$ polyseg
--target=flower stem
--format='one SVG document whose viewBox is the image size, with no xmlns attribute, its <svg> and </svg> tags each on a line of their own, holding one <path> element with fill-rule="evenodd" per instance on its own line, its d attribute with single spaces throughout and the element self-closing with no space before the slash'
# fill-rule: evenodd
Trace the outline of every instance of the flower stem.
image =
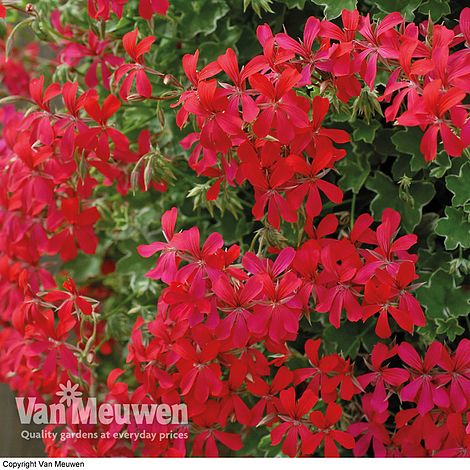
<svg viewBox="0 0 470 470">
<path fill-rule="evenodd" d="M 354 225 L 355 217 L 356 195 L 357 197 L 356 193 L 353 192 L 352 200 L 351 204 L 350 219 L 350 229 L 352 230 Z"/>
</svg>

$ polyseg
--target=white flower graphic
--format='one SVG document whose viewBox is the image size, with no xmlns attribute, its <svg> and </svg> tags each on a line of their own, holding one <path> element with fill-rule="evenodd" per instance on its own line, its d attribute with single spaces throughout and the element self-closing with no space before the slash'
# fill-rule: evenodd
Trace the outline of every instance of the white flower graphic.
<svg viewBox="0 0 470 470">
<path fill-rule="evenodd" d="M 66 385 L 58 384 L 62 391 L 55 392 L 57 396 L 61 397 L 59 403 L 65 403 L 69 407 L 82 396 L 82 392 L 77 390 L 79 386 L 78 384 L 73 385 L 69 379 Z"/>
</svg>

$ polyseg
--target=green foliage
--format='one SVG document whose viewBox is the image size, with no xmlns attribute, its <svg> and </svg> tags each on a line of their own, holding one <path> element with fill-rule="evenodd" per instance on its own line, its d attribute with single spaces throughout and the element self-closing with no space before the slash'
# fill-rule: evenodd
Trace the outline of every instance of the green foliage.
<svg viewBox="0 0 470 470">
<path fill-rule="evenodd" d="M 370 146 L 363 145 L 360 143 L 353 143 L 352 148 L 347 157 L 338 163 L 338 168 L 342 176 L 339 182 L 341 189 L 346 190 L 351 190 L 356 194 L 358 193 L 365 183 L 371 169 L 370 161 L 372 153 Z"/>
<path fill-rule="evenodd" d="M 381 126 L 380 122 L 373 120 L 372 122 L 368 123 L 362 120 L 357 120 L 352 123 L 352 126 L 354 129 L 352 136 L 354 141 L 362 140 L 363 141 L 370 144 L 374 142 L 376 132 Z"/>
<path fill-rule="evenodd" d="M 414 19 L 415 13 L 417 9 L 421 4 L 423 0 L 379 0 L 376 4 L 377 8 L 386 13 L 390 13 L 395 11 L 399 11 L 401 13 L 410 21 Z"/>
<path fill-rule="evenodd" d="M 438 21 L 443 17 L 451 13 L 451 7 L 448 1 L 444 0 L 428 0 L 421 4 L 419 8 L 419 12 L 426 15 L 429 15 L 434 22 Z"/>
<path fill-rule="evenodd" d="M 461 166 L 461 167 L 458 175 L 450 175 L 446 177 L 446 183 L 447 189 L 453 193 L 452 204 L 454 207 L 463 206 L 470 201 L 470 162 L 468 162 Z"/>
<path fill-rule="evenodd" d="M 377 194 L 371 202 L 370 207 L 374 218 L 378 219 L 385 208 L 390 207 L 400 212 L 402 219 L 402 226 L 405 231 L 412 232 L 421 220 L 423 207 L 430 202 L 436 192 L 432 183 L 423 181 L 413 181 L 408 179 L 404 180 L 397 184 L 391 178 L 378 170 L 373 176 L 367 180 L 366 187 Z"/>
<path fill-rule="evenodd" d="M 280 3 L 284 4 L 290 9 L 295 8 L 300 9 L 300 10 L 304 8 L 306 0 L 278 0 L 280 1 Z"/>
<path fill-rule="evenodd" d="M 418 299 L 424 307 L 428 325 L 422 329 L 428 338 L 428 340 L 433 340 L 437 334 L 447 335 L 452 342 L 457 335 L 464 333 L 463 329 L 459 324 L 459 317 L 465 317 L 469 315 L 470 311 L 470 292 L 461 288 L 457 283 L 455 278 L 443 269 L 438 269 L 430 277 L 426 285 L 421 287 L 417 292 Z"/>
<path fill-rule="evenodd" d="M 355 359 L 360 349 L 364 348 L 369 351 L 377 341 L 377 337 L 374 332 L 375 321 L 371 320 L 365 324 L 361 322 L 355 323 L 347 323 L 343 325 L 338 329 L 329 324 L 323 331 L 324 344 L 327 353 L 343 352 L 345 356 Z"/>
<path fill-rule="evenodd" d="M 419 147 L 422 133 L 418 127 L 412 127 L 395 132 L 391 139 L 395 147 L 399 154 L 406 154 L 406 158 L 401 157 L 402 162 L 408 164 L 412 174 L 426 167 L 426 163 L 421 152 Z"/>
<path fill-rule="evenodd" d="M 436 226 L 436 233 L 444 237 L 445 237 L 445 248 L 448 250 L 453 250 L 460 246 L 463 248 L 470 248 L 470 226 L 469 215 L 461 208 L 449 207 L 445 208 L 445 217 L 439 220 Z"/>
<path fill-rule="evenodd" d="M 432 274 L 427 284 L 419 289 L 417 295 L 420 301 L 425 306 L 428 317 L 433 320 L 441 318 L 451 317 L 455 318 L 461 316 L 467 315 L 470 311 L 470 293 L 458 288 L 457 287 L 454 277 L 443 269 L 440 269 Z"/>
<path fill-rule="evenodd" d="M 216 30 L 218 21 L 227 14 L 230 8 L 225 0 L 200 0 L 196 1 L 180 0 L 172 0 L 172 9 L 176 12 L 175 16 L 179 24 L 178 26 L 184 34 L 186 39 L 190 39 L 195 37 L 199 34 L 208 35 L 212 33 Z"/>
<path fill-rule="evenodd" d="M 310 0 L 315 4 L 323 7 L 325 17 L 328 19 L 332 19 L 336 18 L 341 15 L 343 9 L 349 10 L 353 10 L 356 8 L 357 0 L 344 0 L 340 1 L 334 0 Z"/>
</svg>

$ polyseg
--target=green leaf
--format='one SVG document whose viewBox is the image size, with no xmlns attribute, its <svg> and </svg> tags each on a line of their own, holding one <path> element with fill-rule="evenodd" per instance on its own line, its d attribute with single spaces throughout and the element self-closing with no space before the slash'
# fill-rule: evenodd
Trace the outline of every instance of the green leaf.
<svg viewBox="0 0 470 470">
<path fill-rule="evenodd" d="M 442 323 L 449 318 L 457 318 L 460 316 L 466 316 L 470 311 L 470 292 L 465 290 L 461 287 L 456 285 L 454 277 L 441 268 L 432 274 L 427 284 L 416 291 L 416 295 L 421 304 L 425 307 L 426 313 L 426 318 L 432 320 L 438 320 Z"/>
<path fill-rule="evenodd" d="M 314 4 L 324 7 L 324 14 L 327 19 L 332 19 L 336 18 L 340 16 L 343 9 L 349 10 L 353 10 L 356 8 L 357 0 L 344 0 L 340 1 L 336 0 L 311 0 Z"/>
<path fill-rule="evenodd" d="M 400 185 L 390 180 L 392 179 L 378 170 L 374 176 L 366 182 L 366 187 L 376 193 L 370 207 L 374 218 L 379 219 L 384 209 L 388 208 L 392 208 L 396 210 L 401 214 L 402 220 L 402 226 L 405 231 L 412 232 L 421 219 L 422 213 L 422 208 L 431 201 L 435 193 L 434 187 L 432 183 L 420 181 L 412 181 L 407 191 L 400 191 Z"/>
<path fill-rule="evenodd" d="M 378 121 L 374 120 L 372 122 L 368 123 L 363 120 L 357 119 L 351 124 L 354 129 L 353 134 L 353 139 L 357 141 L 357 140 L 361 140 L 368 143 L 373 143 L 375 137 L 376 131 L 382 126 Z"/>
<path fill-rule="evenodd" d="M 442 17 L 451 13 L 451 8 L 448 0 L 428 0 L 419 7 L 419 12 L 420 12 L 427 16 L 430 14 L 432 21 L 436 22 L 442 18 Z"/>
<path fill-rule="evenodd" d="M 226 49 L 236 44 L 242 34 L 242 30 L 236 26 L 232 26 L 228 20 L 225 19 L 219 22 L 216 33 L 210 35 L 210 40 L 201 43 L 199 47 L 200 53 L 200 57 L 205 57 L 209 60 L 214 60 L 221 54 L 225 53 Z"/>
<path fill-rule="evenodd" d="M 418 261 L 420 270 L 424 270 L 433 272 L 440 268 L 444 265 L 452 260 L 452 257 L 450 253 L 446 251 L 438 245 L 432 248 L 434 249 L 419 249 L 418 252 L 419 261 Z M 421 275 L 421 282 L 424 278 L 423 273 Z"/>
<path fill-rule="evenodd" d="M 289 9 L 296 8 L 300 10 L 304 9 L 306 0 L 277 0 L 281 3 L 285 4 Z"/>
<path fill-rule="evenodd" d="M 101 271 L 102 257 L 98 254 L 93 255 L 85 254 L 80 252 L 75 259 L 68 262 L 63 266 L 63 270 L 71 275 L 75 282 L 79 284 L 84 283 L 91 278 L 100 275 Z"/>
<path fill-rule="evenodd" d="M 387 129 L 381 128 L 376 134 L 375 139 L 373 143 L 375 153 L 385 157 L 396 156 L 400 153 L 397 151 L 395 146 L 391 139 L 395 133 L 395 131 L 391 129 Z"/>
<path fill-rule="evenodd" d="M 132 328 L 135 322 L 135 316 L 129 314 L 125 307 L 121 310 L 114 309 L 110 315 L 109 310 L 105 313 L 106 317 L 106 331 L 109 336 L 115 340 L 119 341 L 128 342 L 132 332 Z M 140 308 L 139 312 L 142 316 L 142 311 Z M 111 310 L 111 305 L 106 306 Z"/>
<path fill-rule="evenodd" d="M 230 456 L 237 456 L 241 457 L 252 456 L 256 455 L 261 456 L 258 450 L 267 451 L 271 450 L 270 435 L 265 426 L 255 427 L 250 428 L 247 432 L 244 441 L 244 445 L 242 449 L 233 452 Z M 237 432 L 238 428 L 234 425 L 228 424 L 230 432 Z"/>
<path fill-rule="evenodd" d="M 420 150 L 420 142 L 423 134 L 418 127 L 412 127 L 395 132 L 391 139 L 397 151 L 401 153 L 407 154 L 412 156 L 409 163 L 412 172 L 416 172 L 426 167 L 427 165 L 424 159 L 424 157 Z"/>
<path fill-rule="evenodd" d="M 401 13 L 410 21 L 414 19 L 414 14 L 415 10 L 419 7 L 423 0 L 378 0 L 375 4 L 378 8 L 384 12 L 389 13 L 397 11 Z"/>
<path fill-rule="evenodd" d="M 237 218 L 232 214 L 228 212 L 224 212 L 226 213 L 219 217 L 220 219 L 219 223 L 214 226 L 214 230 L 218 231 L 222 236 L 226 244 L 238 243 L 248 234 L 250 234 L 253 228 L 253 223 L 249 220 L 244 219 L 246 218 Z"/>
<path fill-rule="evenodd" d="M 356 195 L 364 184 L 371 171 L 370 160 L 371 152 L 369 146 L 353 143 L 353 150 L 342 160 L 337 165 L 338 170 L 342 176 L 339 182 L 340 188 L 345 191 L 352 190 Z"/>
<path fill-rule="evenodd" d="M 155 291 L 158 285 L 159 284 L 145 277 L 145 273 L 152 268 L 156 261 L 157 257 L 152 257 L 147 259 L 140 256 L 137 252 L 137 245 L 130 240 L 129 240 L 118 245 L 120 249 L 125 254 L 120 258 L 116 264 L 116 270 L 113 274 L 120 277 L 121 281 L 126 277 L 126 290 L 134 293 L 139 296 Z"/>
<path fill-rule="evenodd" d="M 258 444 L 258 448 L 264 450 L 269 450 L 271 446 L 271 442 L 270 435 L 265 435 L 259 440 Z"/>
<path fill-rule="evenodd" d="M 436 323 L 437 327 L 436 332 L 438 334 L 444 334 L 452 341 L 454 341 L 456 337 L 461 335 L 465 332 L 464 328 L 460 326 L 458 320 L 455 318 L 449 318 L 445 319 L 436 319 Z"/>
<path fill-rule="evenodd" d="M 269 434 L 262 437 L 258 440 L 258 449 L 264 453 L 264 457 L 282 457 L 283 455 L 281 449 L 281 443 L 274 447 L 271 443 L 271 438 Z"/>
<path fill-rule="evenodd" d="M 414 231 L 418 238 L 419 245 L 422 247 L 426 247 L 432 251 L 435 251 L 436 247 L 435 239 L 436 240 L 435 228 L 439 215 L 433 212 L 424 212 L 420 222 Z"/>
<path fill-rule="evenodd" d="M 410 165 L 410 157 L 407 155 L 400 154 L 402 155 L 397 156 L 393 163 L 392 168 L 392 176 L 395 181 L 400 180 L 404 176 L 412 177 L 416 173 L 411 170 Z"/>
<path fill-rule="evenodd" d="M 436 227 L 436 234 L 446 237 L 444 243 L 447 250 L 453 250 L 460 246 L 464 248 L 470 248 L 470 223 L 468 219 L 468 216 L 463 209 L 449 206 L 445 208 L 445 217 L 438 220 Z"/>
<path fill-rule="evenodd" d="M 357 355 L 362 344 L 365 345 L 367 349 L 377 340 L 376 336 L 374 332 L 375 320 L 372 320 L 365 324 L 361 322 L 355 323 L 348 322 L 341 324 L 340 328 L 338 329 L 331 325 L 328 325 L 324 330 L 323 336 L 324 340 L 323 344 L 326 352 L 329 353 L 340 352 L 344 354 L 344 356 L 354 359 Z"/>
<path fill-rule="evenodd" d="M 465 205 L 466 203 L 470 201 L 470 162 L 466 162 L 465 164 L 461 166 L 460 171 L 458 175 L 450 175 L 446 177 L 446 186 L 454 195 L 452 199 L 452 206 L 456 207 Z"/>
<path fill-rule="evenodd" d="M 225 0 L 172 0 L 172 6 L 178 13 L 179 30 L 184 34 L 185 39 L 192 38 L 198 34 L 202 34 L 207 35 L 215 31 L 217 27 L 217 22 L 228 13 L 230 9 Z"/>
<path fill-rule="evenodd" d="M 448 155 L 445 151 L 441 151 L 443 152 L 439 152 L 435 160 L 430 163 L 431 166 L 429 176 L 437 178 L 442 178 L 445 174 L 451 167 L 452 163 Z"/>
</svg>

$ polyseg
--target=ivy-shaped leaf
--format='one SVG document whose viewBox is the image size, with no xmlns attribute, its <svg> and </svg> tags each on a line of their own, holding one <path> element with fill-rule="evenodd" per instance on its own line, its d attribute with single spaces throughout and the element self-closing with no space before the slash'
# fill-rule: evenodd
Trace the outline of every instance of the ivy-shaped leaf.
<svg viewBox="0 0 470 470">
<path fill-rule="evenodd" d="M 235 218 L 234 215 L 226 211 L 224 214 L 220 216 L 220 221 L 214 226 L 214 230 L 220 233 L 227 244 L 240 243 L 243 237 L 251 233 L 253 226 L 253 222 L 244 218 Z"/>
<path fill-rule="evenodd" d="M 429 176 L 437 178 L 442 178 L 449 169 L 451 168 L 452 164 L 451 160 L 448 155 L 445 151 L 440 151 L 437 155 L 436 159 L 432 161 L 429 165 L 430 165 L 430 171 Z"/>
<path fill-rule="evenodd" d="M 419 7 L 423 0 L 378 0 L 375 4 L 379 9 L 387 13 L 398 11 L 404 15 L 406 19 L 410 21 L 414 19 L 414 11 Z"/>
<path fill-rule="evenodd" d="M 231 47 L 238 42 L 243 31 L 238 27 L 230 25 L 228 18 L 221 20 L 218 24 L 217 31 L 210 35 L 210 40 L 202 42 L 199 47 L 201 57 L 205 57 L 209 60 L 216 60 L 217 57 L 225 52 L 227 48 Z"/>
<path fill-rule="evenodd" d="M 440 18 L 451 13 L 451 9 L 448 0 L 428 0 L 419 7 L 419 11 L 428 17 L 429 13 L 433 22 L 439 22 Z"/>
<path fill-rule="evenodd" d="M 353 148 L 352 152 L 348 152 L 348 156 L 339 162 L 337 165 L 338 170 L 342 176 L 339 182 L 339 187 L 345 191 L 351 190 L 357 194 L 364 184 L 371 171 L 370 158 L 371 155 L 370 146 L 362 144 L 353 143 Z"/>
<path fill-rule="evenodd" d="M 382 126 L 378 121 L 374 120 L 368 124 L 365 120 L 358 119 L 352 123 L 354 129 L 353 134 L 353 139 L 357 141 L 357 140 L 361 140 L 368 143 L 373 143 L 377 130 Z"/>
<path fill-rule="evenodd" d="M 395 156 L 400 155 L 391 139 L 395 133 L 395 131 L 391 129 L 381 128 L 376 134 L 375 139 L 373 143 L 375 153 L 387 158 L 391 156 Z"/>
<path fill-rule="evenodd" d="M 421 220 L 422 212 L 422 208 L 431 201 L 435 193 L 434 187 L 432 183 L 420 181 L 414 181 L 410 183 L 409 187 L 406 191 L 400 190 L 400 186 L 389 177 L 378 170 L 366 183 L 367 188 L 376 193 L 370 207 L 374 218 L 379 219 L 386 208 L 392 208 L 396 210 L 401 214 L 402 220 L 402 226 L 406 231 L 411 232 Z"/>
<path fill-rule="evenodd" d="M 373 319 L 365 324 L 361 323 L 352 323 L 348 322 L 341 324 L 339 329 L 329 325 L 325 328 L 323 334 L 325 351 L 328 353 L 342 352 L 344 356 L 354 359 L 357 355 L 362 345 L 369 351 L 377 340 L 373 327 L 375 324 Z"/>
<path fill-rule="evenodd" d="M 453 250 L 460 246 L 464 248 L 470 248 L 470 223 L 468 214 L 461 208 L 457 208 L 449 206 L 445 208 L 445 217 L 438 220 L 435 230 L 437 234 L 446 238 L 444 243 L 447 250 Z"/>
<path fill-rule="evenodd" d="M 395 159 L 392 168 L 392 176 L 395 181 L 399 180 L 404 176 L 412 177 L 416 173 L 411 170 L 410 165 L 410 156 L 401 154 Z"/>
<path fill-rule="evenodd" d="M 436 319 L 436 323 L 437 327 L 436 332 L 438 334 L 444 334 L 452 341 L 454 341 L 456 337 L 462 335 L 466 330 L 461 326 L 456 318 L 448 318 L 446 319 Z"/>
<path fill-rule="evenodd" d="M 442 269 L 439 269 L 431 275 L 427 284 L 421 287 L 416 291 L 416 295 L 421 304 L 425 307 L 426 319 L 435 321 L 439 320 L 441 325 L 447 318 L 457 318 L 461 316 L 465 316 L 470 313 L 470 292 L 463 289 L 456 285 L 454 277 Z"/>
<path fill-rule="evenodd" d="M 200 0 L 196 2 L 188 0 L 172 0 L 172 5 L 179 14 L 178 19 L 179 24 L 178 28 L 183 33 L 185 38 L 192 38 L 198 34 L 202 34 L 207 35 L 215 31 L 218 21 L 228 13 L 230 9 L 225 0 Z"/>
<path fill-rule="evenodd" d="M 432 249 L 418 249 L 419 266 L 420 270 L 424 270 L 428 271 L 433 272 L 437 270 L 444 265 L 452 260 L 452 256 L 449 252 L 445 251 L 443 247 L 437 245 L 432 247 Z M 426 273 L 421 273 L 420 280 L 422 281 L 426 280 Z"/>
<path fill-rule="evenodd" d="M 353 10 L 356 8 L 357 0 L 340 0 L 342 1 L 334 0 L 311 0 L 314 4 L 324 7 L 324 13 L 326 18 L 331 20 L 340 16 L 343 9 L 349 10 Z"/>
<path fill-rule="evenodd" d="M 281 3 L 285 4 L 289 9 L 296 8 L 300 10 L 301 10 L 304 8 L 306 0 L 277 0 Z"/>
<path fill-rule="evenodd" d="M 411 171 L 414 173 L 426 167 L 426 163 L 423 155 L 420 149 L 420 142 L 423 134 L 418 127 L 413 127 L 395 132 L 391 139 L 397 151 L 412 156 L 409 162 Z"/>
<path fill-rule="evenodd" d="M 454 195 L 452 199 L 452 206 L 456 207 L 465 205 L 466 203 L 470 201 L 470 162 L 466 162 L 465 164 L 461 166 L 460 171 L 458 175 L 450 175 L 446 177 L 446 186 Z"/>
</svg>

